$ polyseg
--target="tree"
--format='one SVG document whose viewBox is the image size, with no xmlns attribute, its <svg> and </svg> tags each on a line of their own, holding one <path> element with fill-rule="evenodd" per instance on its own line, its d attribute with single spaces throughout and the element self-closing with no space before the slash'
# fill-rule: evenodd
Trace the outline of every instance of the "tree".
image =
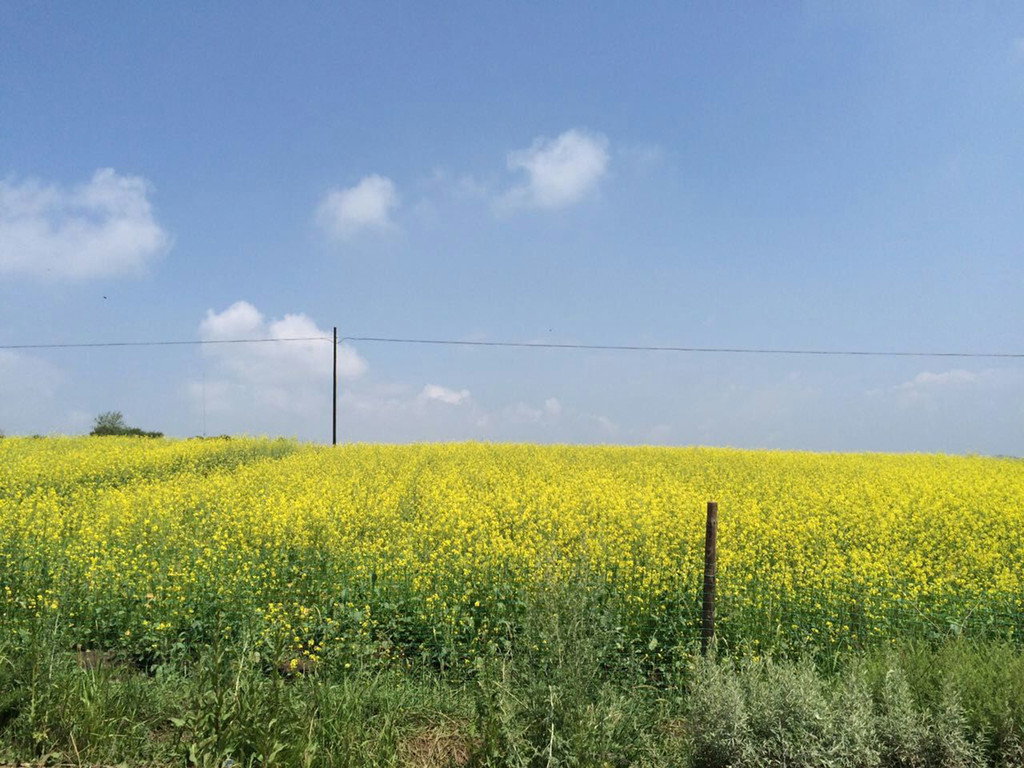
<svg viewBox="0 0 1024 768">
<path fill-rule="evenodd" d="M 128 427 L 121 412 L 117 411 L 108 411 L 100 414 L 96 417 L 93 430 L 90 435 L 116 435 L 123 434 L 127 431 Z"/>
<path fill-rule="evenodd" d="M 130 427 L 126 424 L 123 414 L 118 411 L 110 411 L 99 414 L 96 418 L 93 429 L 89 434 L 93 436 L 135 436 L 155 438 L 162 437 L 163 433 L 144 431 L 136 427 Z"/>
</svg>

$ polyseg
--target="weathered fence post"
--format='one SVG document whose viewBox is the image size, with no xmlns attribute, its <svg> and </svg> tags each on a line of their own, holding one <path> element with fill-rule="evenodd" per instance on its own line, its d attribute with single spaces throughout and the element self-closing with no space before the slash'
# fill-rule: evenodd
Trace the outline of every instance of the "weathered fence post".
<svg viewBox="0 0 1024 768">
<path fill-rule="evenodd" d="M 714 637 L 715 609 L 715 596 L 717 561 L 717 519 L 718 507 L 717 502 L 709 501 L 707 505 L 707 513 L 705 547 L 705 559 L 702 602 L 701 643 L 702 655 L 706 655 Z"/>
</svg>

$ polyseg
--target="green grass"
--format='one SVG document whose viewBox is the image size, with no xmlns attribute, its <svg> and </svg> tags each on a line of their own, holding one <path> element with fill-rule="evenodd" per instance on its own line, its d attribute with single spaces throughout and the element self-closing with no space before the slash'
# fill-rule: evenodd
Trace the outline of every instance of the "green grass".
<svg viewBox="0 0 1024 768">
<path fill-rule="evenodd" d="M 328 661 L 301 674 L 278 664 L 274 649 L 244 641 L 194 648 L 157 667 L 143 668 L 131 657 L 75 651 L 66 644 L 59 626 L 43 626 L 0 649 L 0 760 L 62 762 L 73 765 L 184 766 L 310 766 L 838 766 L 1024 766 L 1024 654 L 1016 646 L 963 641 L 901 645 L 832 657 L 702 659 L 693 648 L 675 649 L 665 666 L 653 666 L 622 650 L 617 629 L 569 592 L 532 607 L 519 636 L 478 655 L 468 669 L 440 672 L 435 666 L 392 660 L 379 648 L 368 648 L 357 664 Z"/>
</svg>

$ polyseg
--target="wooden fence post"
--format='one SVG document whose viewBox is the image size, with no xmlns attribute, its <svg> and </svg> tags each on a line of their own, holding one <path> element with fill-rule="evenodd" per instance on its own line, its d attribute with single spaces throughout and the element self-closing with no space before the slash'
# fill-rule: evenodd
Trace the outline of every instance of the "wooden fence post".
<svg viewBox="0 0 1024 768">
<path fill-rule="evenodd" d="M 716 573 L 717 569 L 717 519 L 718 507 L 717 502 L 709 501 L 707 505 L 707 513 L 705 547 L 705 559 L 702 600 L 701 647 L 702 655 L 707 655 L 708 650 L 714 638 Z"/>
</svg>

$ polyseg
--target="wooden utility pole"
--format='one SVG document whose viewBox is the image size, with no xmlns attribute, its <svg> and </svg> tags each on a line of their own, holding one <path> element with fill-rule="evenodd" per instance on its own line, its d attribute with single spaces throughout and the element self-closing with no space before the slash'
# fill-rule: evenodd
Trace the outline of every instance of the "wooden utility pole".
<svg viewBox="0 0 1024 768">
<path fill-rule="evenodd" d="M 337 398 L 338 376 L 338 348 L 337 327 L 333 328 L 333 377 L 332 400 L 332 446 L 337 445 L 337 411 L 338 405 Z"/>
<path fill-rule="evenodd" d="M 717 521 L 718 507 L 717 502 L 709 501 L 707 505 L 706 535 L 705 542 L 705 561 L 703 585 L 702 605 L 701 646 L 702 655 L 706 655 L 714 638 L 715 624 L 715 597 L 717 562 Z"/>
</svg>

